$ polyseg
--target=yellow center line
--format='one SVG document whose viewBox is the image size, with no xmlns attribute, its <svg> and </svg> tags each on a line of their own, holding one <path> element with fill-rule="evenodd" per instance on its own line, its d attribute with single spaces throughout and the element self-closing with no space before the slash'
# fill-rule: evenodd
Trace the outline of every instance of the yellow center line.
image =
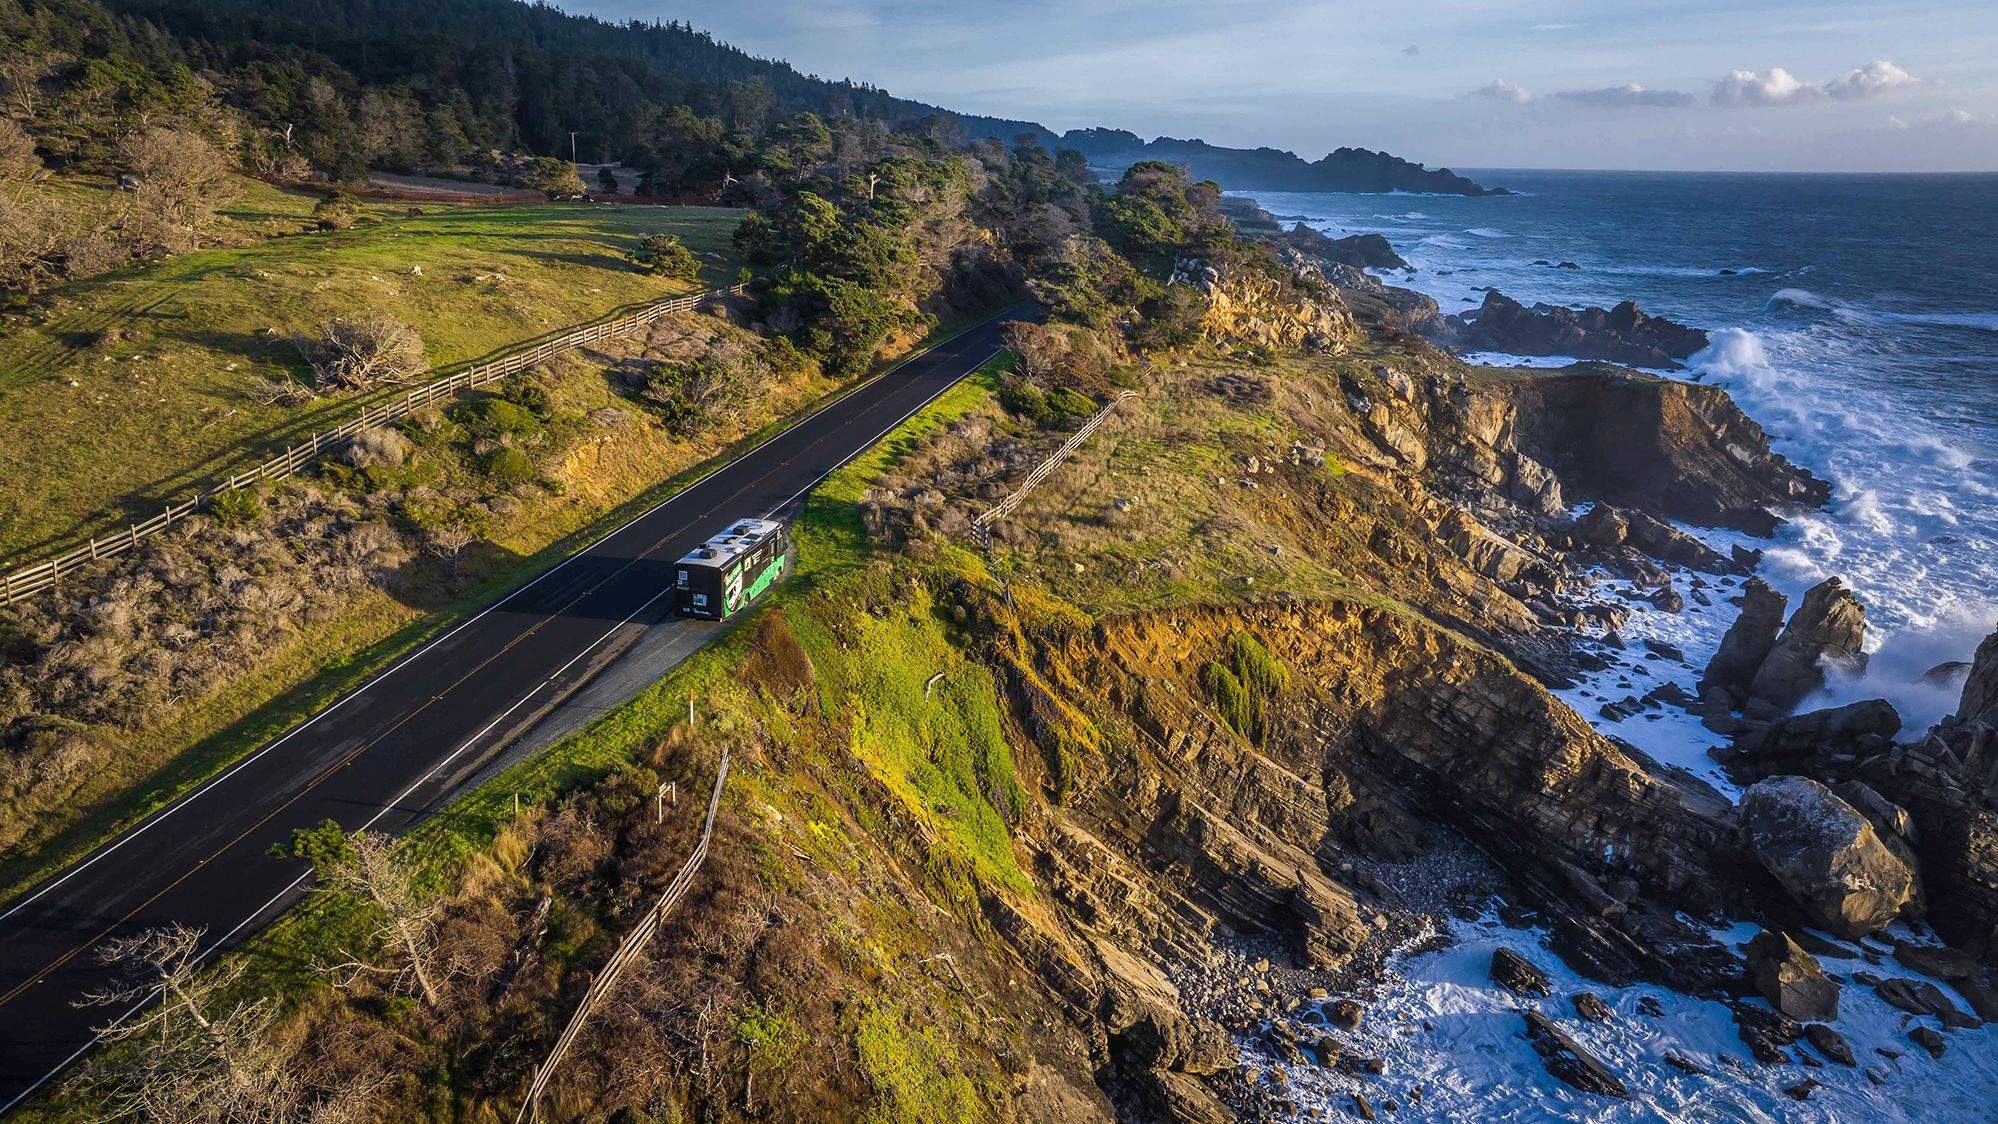
<svg viewBox="0 0 1998 1124">
<path fill-rule="evenodd" d="M 181 884 L 206 864 L 233 848 L 318 787 L 349 763 L 391 735 L 555 619 L 657 552 L 679 529 L 656 541 L 651 547 L 534 624 L 464 674 L 441 693 L 430 698 L 373 739 L 361 745 L 332 766 L 322 771 L 313 781 L 234 838 L 194 864 L 180 876 L 90 938 L 84 940 L 0 997 L 1 1008 L 91 947 Z M 732 500 L 769 476 L 764 475 L 746 483 L 727 498 Z"/>
<path fill-rule="evenodd" d="M 657 552 L 679 530 L 676 529 L 594 585 L 578 594 L 559 609 L 547 615 L 467 672 L 442 692 L 433 696 L 373 739 L 359 746 L 339 761 L 324 770 L 307 785 L 241 833 L 204 858 L 197 861 L 180 876 L 93 936 L 79 943 L 0 997 L 1 1008 L 113 932 L 171 891 L 211 861 L 219 857 L 259 830 L 299 800 L 316 789 L 342 768 L 381 742 L 445 697 L 553 620 Z M 725 499 L 733 500 L 771 476 L 776 469 L 792 463 L 787 459 L 736 489 Z M 945 356 L 944 345 L 973 330 L 968 328 L 920 354 L 927 357 Z M 826 434 L 812 440 L 793 456 L 807 453 L 830 440 L 833 434 Z M 692 485 L 678 496 L 685 496 L 694 488 L 714 479 L 734 465 L 730 464 Z M 864 385 L 881 382 L 892 370 L 865 381 Z M 972 327 L 981 327 L 1003 312 Z"/>
</svg>

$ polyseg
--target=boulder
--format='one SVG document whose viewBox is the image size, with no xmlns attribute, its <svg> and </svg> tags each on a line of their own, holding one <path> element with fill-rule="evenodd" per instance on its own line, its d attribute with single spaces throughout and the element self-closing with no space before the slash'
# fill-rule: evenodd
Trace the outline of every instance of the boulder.
<svg viewBox="0 0 1998 1124">
<path fill-rule="evenodd" d="M 1920 1046 L 1934 1059 L 1939 1060 L 1947 1050 L 1947 1042 L 1940 1033 L 1927 1026 L 1918 1026 L 1908 1033 L 1909 1040 Z"/>
<path fill-rule="evenodd" d="M 1704 673 L 1699 687 L 1703 695 L 1716 688 L 1724 692 L 1734 706 L 1738 706 L 1746 699 L 1750 682 L 1769 655 L 1781 630 L 1788 599 L 1757 577 L 1749 581 L 1744 590 L 1741 612 L 1725 634 L 1717 651 Z"/>
<path fill-rule="evenodd" d="M 1977 959 L 1953 948 L 1916 945 L 1906 941 L 1896 941 L 1894 953 L 1895 959 L 1904 966 L 1932 978 L 1948 981 L 1978 978 L 1983 970 Z"/>
<path fill-rule="evenodd" d="M 1918 913 L 1919 879 L 1913 867 L 1884 844 L 1868 819 L 1819 783 L 1804 777 L 1784 776 L 1762 780 L 1744 792 L 1738 809 L 1747 849 L 1821 927 L 1842 938 L 1854 939 L 1875 931 L 1900 916 Z"/>
<path fill-rule="evenodd" d="M 1326 1019 L 1329 1024 L 1342 1030 L 1351 1031 L 1357 1030 L 1361 1023 L 1364 1015 L 1364 1008 L 1360 1003 L 1349 998 L 1342 998 L 1330 1004 L 1325 1010 Z"/>
<path fill-rule="evenodd" d="M 1882 1000 L 1902 1011 L 1912 1014 L 1934 1017 L 1952 1029 L 1974 1029 L 1982 1025 L 1982 1020 L 1963 1012 L 1935 984 L 1928 981 L 1902 978 L 1880 980 L 1872 989 Z"/>
<path fill-rule="evenodd" d="M 1824 685 L 1826 664 L 1841 665 L 1856 671 L 1864 668 L 1865 611 L 1861 603 L 1835 576 L 1809 590 L 1752 679 L 1748 694 L 1786 711 Z"/>
<path fill-rule="evenodd" d="M 1578 1016 L 1586 1021 L 1601 1023 L 1611 1021 L 1614 1012 L 1604 1000 L 1592 993 L 1582 992 L 1574 995 L 1571 1000 Z"/>
<path fill-rule="evenodd" d="M 1552 991 L 1546 974 L 1529 961 L 1508 949 L 1500 947 L 1493 952 L 1490 968 L 1490 977 L 1496 983 L 1517 995 L 1524 997 L 1545 997 Z"/>
<path fill-rule="evenodd" d="M 1778 1011 L 1791 1018 L 1807 1022 L 1831 1021 L 1837 1019 L 1839 990 L 1837 985 L 1825 977 L 1816 959 L 1783 933 L 1765 929 L 1748 942 L 1746 950 L 1749 971 L 1758 991 Z"/>
<path fill-rule="evenodd" d="M 1758 1062 L 1771 1065 L 1786 1064 L 1792 1059 L 1785 1048 L 1803 1037 L 1804 1029 L 1798 1022 L 1778 1012 L 1746 1003 L 1734 1003 L 1730 1005 L 1738 1035 Z"/>
<path fill-rule="evenodd" d="M 1653 558 L 1686 568 L 1716 574 L 1724 573 L 1731 568 L 1728 560 L 1696 537 L 1641 510 L 1632 510 L 1625 513 L 1628 543 Z"/>
<path fill-rule="evenodd" d="M 1844 1066 L 1856 1066 L 1856 1060 L 1850 1045 L 1843 1036 L 1830 1026 L 1813 1022 L 1803 1028 L 1805 1038 L 1818 1053 L 1828 1060 Z"/>
<path fill-rule="evenodd" d="M 1582 1091 L 1604 1096 L 1629 1098 L 1628 1088 L 1620 1078 L 1546 1017 L 1537 1011 L 1524 1011 L 1523 1015 L 1528 1040 L 1552 1076 Z"/>
</svg>

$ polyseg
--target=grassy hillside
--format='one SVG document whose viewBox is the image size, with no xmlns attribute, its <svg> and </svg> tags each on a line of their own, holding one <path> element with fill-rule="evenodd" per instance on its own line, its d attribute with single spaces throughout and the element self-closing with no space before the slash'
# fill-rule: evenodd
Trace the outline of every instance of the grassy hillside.
<svg viewBox="0 0 1998 1124">
<path fill-rule="evenodd" d="M 678 234 L 709 262 L 701 286 L 733 282 L 738 267 L 725 256 L 737 211 L 558 204 L 493 207 L 426 207 L 414 217 L 402 206 L 371 206 L 370 221 L 341 232 L 276 234 L 302 230 L 316 197 L 253 184 L 226 212 L 221 237 L 234 243 L 79 282 L 51 291 L 43 309 L 12 319 L 0 340 L 0 489 L 11 501 L 0 513 L 0 559 L 14 561 L 151 514 L 165 502 L 211 483 L 354 411 L 353 399 L 329 397 L 299 408 L 262 404 L 256 393 L 274 380 L 301 377 L 305 368 L 293 339 L 329 316 L 387 309 L 420 328 L 433 366 L 456 363 L 687 287 L 638 273 L 619 256 L 640 237 L 660 230 Z M 94 201 L 87 186 L 71 189 L 84 207 Z"/>
</svg>

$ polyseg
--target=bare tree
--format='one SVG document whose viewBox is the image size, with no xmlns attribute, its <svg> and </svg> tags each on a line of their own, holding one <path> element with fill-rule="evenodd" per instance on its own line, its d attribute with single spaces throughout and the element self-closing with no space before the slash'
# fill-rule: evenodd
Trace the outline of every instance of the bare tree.
<svg viewBox="0 0 1998 1124">
<path fill-rule="evenodd" d="M 442 998 L 437 983 L 439 957 L 435 939 L 436 922 L 441 911 L 441 898 L 420 888 L 412 872 L 394 855 L 392 839 L 384 834 L 364 831 L 342 836 L 331 821 L 312 832 L 300 832 L 293 853 L 313 859 L 323 888 L 349 895 L 371 907 L 378 919 L 373 937 L 396 950 L 397 964 L 376 965 L 356 957 L 345 963 L 325 967 L 342 988 L 365 976 L 384 978 L 390 991 L 404 991 L 412 982 L 427 1004 L 436 1007 Z"/>
<path fill-rule="evenodd" d="M 237 1001 L 229 997 L 244 968 L 241 961 L 225 960 L 212 971 L 200 968 L 204 930 L 176 925 L 106 942 L 98 954 L 104 962 L 125 972 L 119 982 L 85 997 L 84 1004 L 141 1009 L 128 1018 L 99 1028 L 100 1035 L 125 1048 L 109 1051 L 75 1079 L 118 1115 L 163 1122 L 276 1122 L 293 1118 L 301 1099 L 298 1085 L 268 1033 L 278 1011 L 271 1000 Z"/>
<path fill-rule="evenodd" d="M 386 314 L 378 313 L 356 318 L 334 318 L 322 323 L 318 340 L 299 343 L 322 388 L 344 390 L 365 390 L 384 383 L 404 382 L 428 370 L 420 334 L 414 327 Z"/>
<path fill-rule="evenodd" d="M 1043 381 L 1056 373 L 1069 350 L 1069 339 L 1059 331 L 1029 321 L 1011 321 L 1001 326 L 1001 342 L 1018 357 L 1021 373 L 1028 378 Z"/>
<path fill-rule="evenodd" d="M 193 228 L 211 216 L 216 207 L 234 197 L 236 189 L 226 157 L 201 135 L 187 130 L 156 126 L 125 139 L 120 153 L 129 171 L 141 179 L 135 198 L 138 207 L 172 226 Z"/>
<path fill-rule="evenodd" d="M 448 561 L 450 569 L 450 577 L 454 587 L 460 581 L 461 552 L 479 540 L 478 536 L 472 529 L 460 524 L 448 524 L 431 529 L 428 534 L 425 549 L 435 556 Z"/>
<path fill-rule="evenodd" d="M 46 169 L 36 153 L 33 140 L 14 122 L 0 118 L 0 189 L 12 200 L 18 202 L 28 186 L 46 176 Z"/>
</svg>

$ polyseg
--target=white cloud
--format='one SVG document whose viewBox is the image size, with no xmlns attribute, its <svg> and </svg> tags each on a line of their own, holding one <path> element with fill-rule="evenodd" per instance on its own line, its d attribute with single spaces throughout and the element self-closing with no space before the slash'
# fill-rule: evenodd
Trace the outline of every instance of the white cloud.
<svg viewBox="0 0 1998 1124">
<path fill-rule="evenodd" d="M 1760 74 L 1752 70 L 1735 70 L 1714 84 L 1711 99 L 1717 106 L 1748 107 L 1804 104 L 1828 99 L 1856 100 L 1923 87 L 1923 81 L 1889 61 L 1878 60 L 1828 81 L 1802 81 L 1779 66 Z"/>
<path fill-rule="evenodd" d="M 1889 115 L 1886 120 L 1885 125 L 1889 130 L 1900 131 L 1907 130 L 1910 126 L 1905 120 L 1896 115 Z"/>
<path fill-rule="evenodd" d="M 1751 70 L 1735 70 L 1715 84 L 1712 94 L 1713 103 L 1725 106 L 1756 106 L 1785 104 L 1822 96 L 1823 84 L 1802 83 L 1782 67 L 1776 67 L 1761 75 Z"/>
<path fill-rule="evenodd" d="M 1462 95 L 1467 98 L 1523 104 L 1534 99 L 1532 92 L 1506 80 L 1500 79 L 1482 87 Z"/>
<path fill-rule="evenodd" d="M 1853 70 L 1829 83 L 1826 90 L 1831 97 L 1846 100 L 1862 99 L 1896 91 L 1920 88 L 1922 81 L 1889 61 L 1877 60 L 1864 67 Z"/>
<path fill-rule="evenodd" d="M 1559 91 L 1553 97 L 1579 104 L 1603 108 L 1668 107 L 1687 105 L 1696 100 L 1693 95 L 1678 91 L 1649 89 L 1637 83 L 1629 83 L 1624 85 L 1595 89 Z"/>
</svg>

